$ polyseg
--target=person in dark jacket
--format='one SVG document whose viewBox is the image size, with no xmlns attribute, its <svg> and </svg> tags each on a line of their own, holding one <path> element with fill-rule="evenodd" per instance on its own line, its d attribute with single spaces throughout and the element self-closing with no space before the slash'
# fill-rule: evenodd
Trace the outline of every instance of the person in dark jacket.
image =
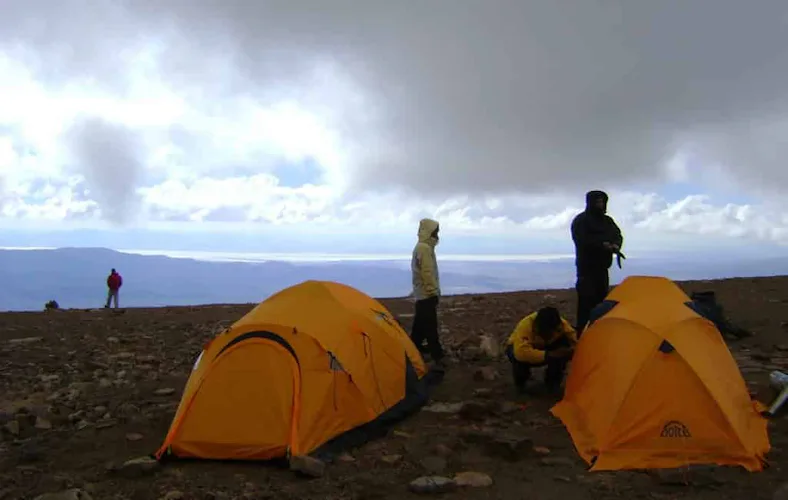
<svg viewBox="0 0 788 500">
<path fill-rule="evenodd" d="M 575 247 L 577 276 L 576 286 L 577 296 L 577 308 L 576 329 L 579 337 L 587 324 L 592 309 L 604 300 L 609 291 L 609 269 L 612 264 L 614 255 L 619 255 L 623 241 L 621 230 L 613 219 L 607 213 L 608 195 L 602 191 L 594 190 L 586 193 L 586 209 L 574 218 L 571 225 L 571 232 Z"/>
<path fill-rule="evenodd" d="M 105 308 L 109 308 L 112 300 L 116 309 L 118 308 L 119 296 L 119 290 L 123 283 L 121 275 L 113 268 L 110 274 L 107 279 L 108 294 L 106 303 Z"/>
</svg>

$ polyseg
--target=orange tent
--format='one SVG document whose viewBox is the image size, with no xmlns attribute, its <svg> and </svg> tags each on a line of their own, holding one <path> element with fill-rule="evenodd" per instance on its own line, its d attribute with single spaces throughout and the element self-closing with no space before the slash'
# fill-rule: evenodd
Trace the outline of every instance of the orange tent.
<svg viewBox="0 0 788 500">
<path fill-rule="evenodd" d="M 593 312 L 590 325 L 578 343 L 566 384 L 565 397 L 551 411 L 567 428 L 581 457 L 596 470 L 652 468 L 674 468 L 695 464 L 739 465 L 751 471 L 761 470 L 770 447 L 765 420 L 752 400 L 736 363 L 719 332 L 712 323 L 695 312 L 688 296 L 673 282 L 664 277 L 637 277 L 625 278 Z"/>
<path fill-rule="evenodd" d="M 169 431 L 156 457 L 176 457 L 261 460 L 322 452 L 366 440 L 370 432 L 419 408 L 426 400 L 423 384 L 426 370 L 424 362 L 414 344 L 381 303 L 353 288 L 333 282 L 307 281 L 279 292 L 261 303 L 209 343 L 199 356 L 186 386 Z"/>
</svg>

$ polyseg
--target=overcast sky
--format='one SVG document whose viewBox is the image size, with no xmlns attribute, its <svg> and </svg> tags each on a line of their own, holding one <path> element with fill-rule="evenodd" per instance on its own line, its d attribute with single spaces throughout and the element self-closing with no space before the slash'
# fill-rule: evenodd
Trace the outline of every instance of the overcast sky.
<svg viewBox="0 0 788 500">
<path fill-rule="evenodd" d="M 412 235 L 417 219 L 427 215 L 442 221 L 445 239 L 453 233 L 490 238 L 515 234 L 532 243 L 567 238 L 570 219 L 582 208 L 586 189 L 604 189 L 611 193 L 610 212 L 628 233 L 628 243 L 721 238 L 748 246 L 788 242 L 788 3 L 783 0 L 495 0 L 365 1 L 335 0 L 0 0 L 0 226 L 7 228 L 165 228 L 169 230 L 291 230 Z"/>
</svg>

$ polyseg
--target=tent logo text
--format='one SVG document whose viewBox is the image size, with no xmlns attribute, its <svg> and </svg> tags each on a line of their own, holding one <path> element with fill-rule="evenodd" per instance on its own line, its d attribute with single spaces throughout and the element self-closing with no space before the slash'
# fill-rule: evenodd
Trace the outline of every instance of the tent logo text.
<svg viewBox="0 0 788 500">
<path fill-rule="evenodd" d="M 691 438 L 691 434 L 687 426 L 682 423 L 678 421 L 673 420 L 667 422 L 663 427 L 661 432 L 660 437 L 667 438 Z"/>
</svg>

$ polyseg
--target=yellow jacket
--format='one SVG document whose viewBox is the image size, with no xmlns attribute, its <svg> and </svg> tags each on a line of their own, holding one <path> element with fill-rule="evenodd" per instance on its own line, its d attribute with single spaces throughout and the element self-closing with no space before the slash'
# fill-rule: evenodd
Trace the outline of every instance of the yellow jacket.
<svg viewBox="0 0 788 500">
<path fill-rule="evenodd" d="M 431 235 L 439 226 L 439 222 L 429 219 L 421 219 L 418 231 L 418 241 L 414 248 L 411 262 L 413 294 L 417 301 L 441 295 L 439 274 L 435 250 L 438 239 Z"/>
<path fill-rule="evenodd" d="M 512 345 L 514 357 L 519 361 L 530 364 L 541 364 L 546 361 L 545 342 L 542 338 L 534 332 L 534 321 L 537 311 L 520 320 L 515 329 L 506 342 L 505 346 Z M 551 344 L 564 336 L 569 340 L 570 346 L 574 347 L 577 342 L 577 336 L 575 331 L 568 321 L 561 317 L 561 325 L 548 341 L 547 344 Z"/>
</svg>

